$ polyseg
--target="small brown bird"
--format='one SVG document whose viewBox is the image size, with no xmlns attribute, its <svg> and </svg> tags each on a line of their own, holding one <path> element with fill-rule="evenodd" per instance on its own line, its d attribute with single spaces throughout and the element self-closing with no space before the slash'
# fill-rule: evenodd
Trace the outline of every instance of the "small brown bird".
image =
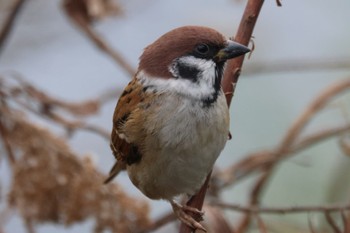
<svg viewBox="0 0 350 233">
<path fill-rule="evenodd" d="M 168 200 L 171 204 L 175 213 L 181 221 L 194 228 L 204 229 L 188 212 L 202 214 L 199 210 L 176 203 L 173 199 L 182 194 L 194 195 L 200 188 L 209 173 L 226 142 L 229 132 L 229 113 L 224 94 L 221 88 L 221 81 L 226 61 L 244 54 L 250 51 L 247 47 L 227 39 L 222 34 L 211 28 L 196 26 L 185 26 L 173 30 L 163 35 L 145 49 L 140 59 L 139 67 L 137 72 L 120 97 L 113 116 L 113 127 L 111 135 L 111 148 L 117 160 L 111 171 L 106 183 L 113 179 L 120 171 L 126 168 L 132 183 L 145 195 L 152 199 L 161 199 Z"/>
</svg>

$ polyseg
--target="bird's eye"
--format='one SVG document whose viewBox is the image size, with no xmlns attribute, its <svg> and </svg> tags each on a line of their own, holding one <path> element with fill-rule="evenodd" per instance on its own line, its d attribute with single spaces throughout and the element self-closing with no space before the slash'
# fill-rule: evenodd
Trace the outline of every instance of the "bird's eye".
<svg viewBox="0 0 350 233">
<path fill-rule="evenodd" d="M 196 47 L 196 51 L 200 54 L 204 55 L 208 53 L 209 51 L 209 46 L 206 44 L 198 44 Z"/>
</svg>

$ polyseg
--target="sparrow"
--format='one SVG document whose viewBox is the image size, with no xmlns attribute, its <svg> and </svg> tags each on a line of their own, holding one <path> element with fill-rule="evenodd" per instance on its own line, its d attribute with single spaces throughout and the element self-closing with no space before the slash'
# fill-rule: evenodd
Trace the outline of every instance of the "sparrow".
<svg viewBox="0 0 350 233">
<path fill-rule="evenodd" d="M 146 196 L 151 199 L 161 199 L 169 201 L 178 219 L 193 228 L 205 229 L 188 212 L 202 214 L 199 210 L 177 203 L 174 198 L 184 194 L 194 195 L 201 187 L 226 143 L 229 133 L 229 111 L 221 84 L 226 61 L 244 54 L 250 51 L 247 47 L 226 38 L 220 33 L 211 28 L 199 26 L 183 26 L 170 31 L 145 48 L 141 56 L 137 73 L 121 94 L 114 112 L 110 146 L 117 161 L 111 170 L 110 174 L 105 183 L 109 182 L 122 170 L 126 169 L 133 184 Z"/>
</svg>

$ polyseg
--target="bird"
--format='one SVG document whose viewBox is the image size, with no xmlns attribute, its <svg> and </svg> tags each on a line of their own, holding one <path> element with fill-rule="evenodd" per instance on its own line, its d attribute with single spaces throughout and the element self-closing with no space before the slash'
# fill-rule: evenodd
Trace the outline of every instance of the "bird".
<svg viewBox="0 0 350 233">
<path fill-rule="evenodd" d="M 202 26 L 182 26 L 167 32 L 145 48 L 139 60 L 138 70 L 133 78 L 123 91 L 118 101 L 114 112 L 110 146 L 116 160 L 105 183 L 109 182 L 121 171 L 126 169 L 131 182 L 148 198 L 156 200 L 160 199 L 169 201 L 176 216 L 191 228 L 205 230 L 199 222 L 203 213 L 195 208 L 179 204 L 175 199 L 182 195 L 194 195 L 201 187 L 226 143 L 229 133 L 229 112 L 224 93 L 221 86 L 225 65 L 227 60 L 243 55 L 251 50 L 247 47 L 232 40 L 228 39 L 215 29 Z M 200 217 L 194 218 L 193 214 Z"/>
</svg>

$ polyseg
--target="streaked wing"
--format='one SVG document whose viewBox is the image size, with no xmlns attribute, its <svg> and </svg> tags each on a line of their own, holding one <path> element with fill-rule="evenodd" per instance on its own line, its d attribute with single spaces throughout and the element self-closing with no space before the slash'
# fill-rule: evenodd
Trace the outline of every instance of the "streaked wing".
<svg viewBox="0 0 350 233">
<path fill-rule="evenodd" d="M 139 122 L 144 120 L 142 114 L 145 111 L 140 111 L 140 109 L 148 105 L 151 96 L 145 92 L 146 89 L 141 85 L 137 79 L 133 79 L 124 90 L 118 101 L 113 118 L 113 128 L 111 134 L 110 146 L 114 155 L 117 160 L 117 164 L 112 169 L 109 178 L 105 181 L 109 181 L 118 174 L 120 170 L 125 169 L 126 164 L 130 165 L 141 160 L 142 154 L 139 149 L 143 136 L 144 138 L 143 122 Z"/>
</svg>

